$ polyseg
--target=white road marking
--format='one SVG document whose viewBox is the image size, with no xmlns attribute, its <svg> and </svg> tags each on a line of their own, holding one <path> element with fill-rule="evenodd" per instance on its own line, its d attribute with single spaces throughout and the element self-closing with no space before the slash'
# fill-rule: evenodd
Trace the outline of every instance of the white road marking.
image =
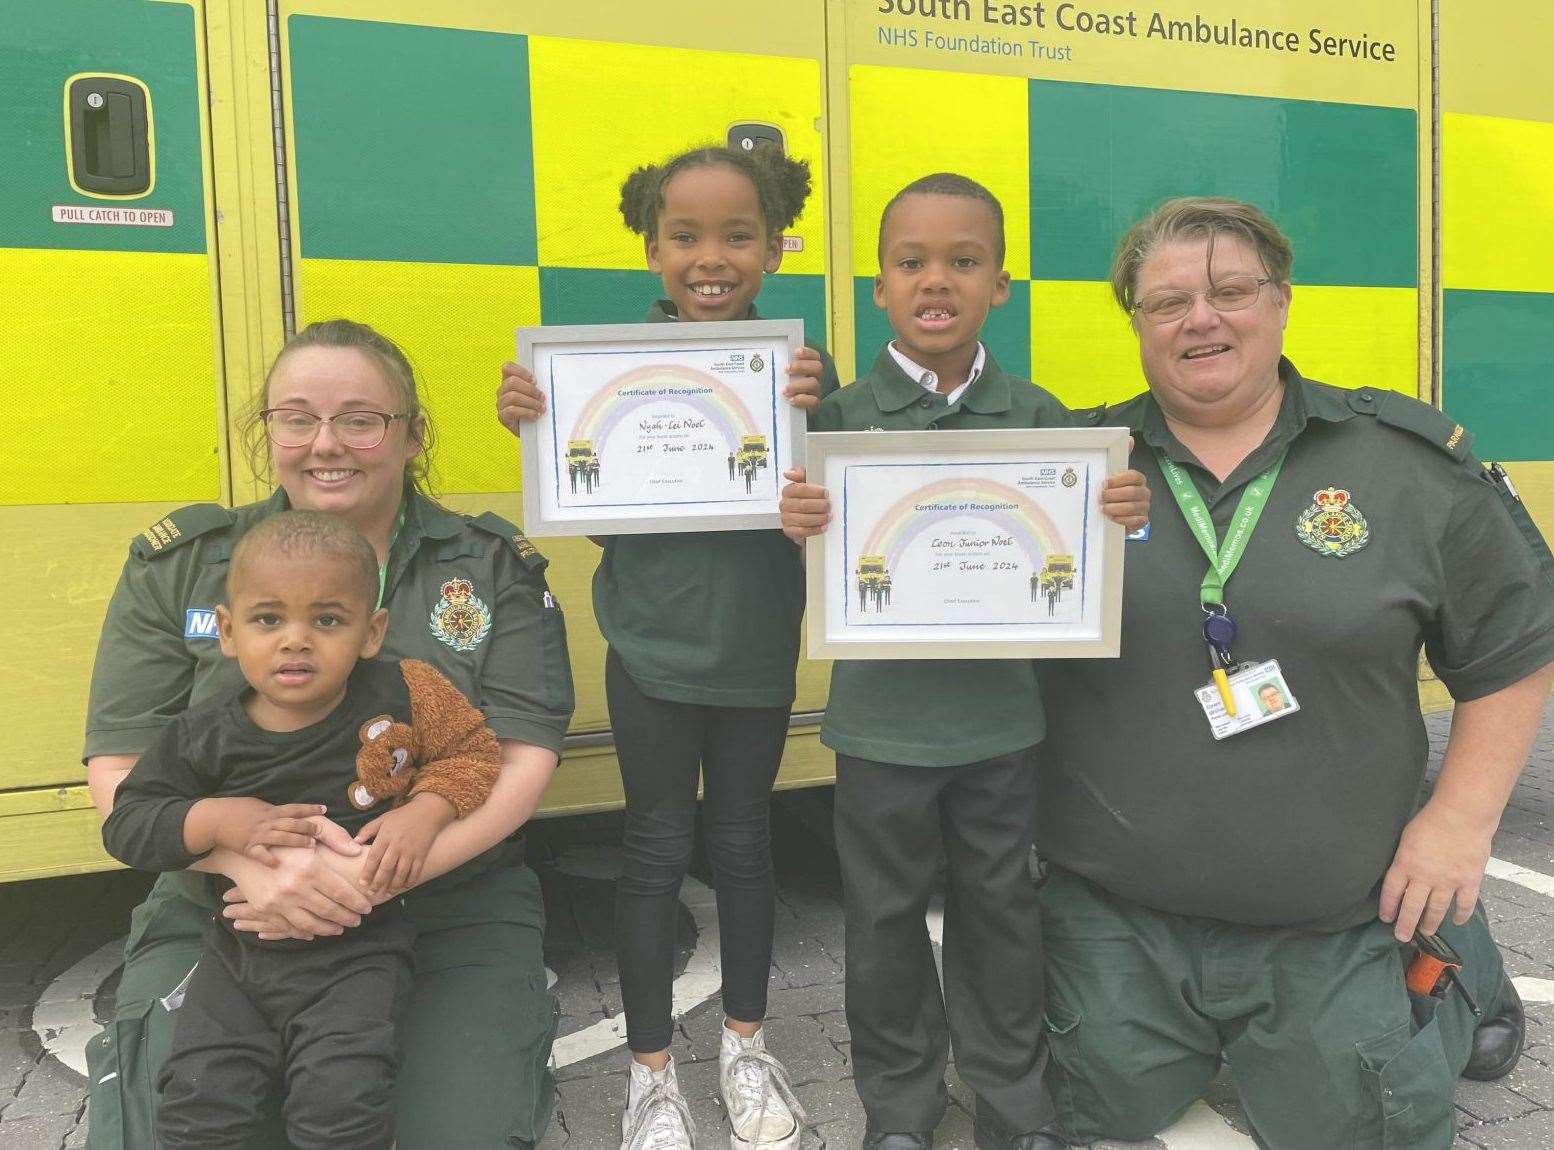
<svg viewBox="0 0 1554 1150">
<path fill-rule="evenodd" d="M 1554 1003 L 1554 980 L 1527 976 L 1519 976 L 1511 979 L 1524 1004 L 1543 1004 Z"/>
<path fill-rule="evenodd" d="M 82 1076 L 87 1074 L 85 1051 L 87 1042 L 100 1030 L 93 1011 L 93 999 L 104 982 L 122 963 L 124 937 L 119 937 L 104 944 L 58 976 L 35 1002 L 32 1014 L 32 1027 L 45 1051 Z"/>
<path fill-rule="evenodd" d="M 677 1018 L 715 995 L 721 986 L 719 947 L 719 930 L 714 891 L 688 874 L 682 881 L 680 899 L 691 913 L 697 932 L 695 947 L 685 969 L 673 984 L 672 1011 Z M 553 1045 L 553 1065 L 562 1067 L 586 1060 L 623 1045 L 626 1041 L 625 1019 L 622 1013 L 556 1039 Z M 618 871 L 619 853 L 611 847 L 591 850 L 564 852 L 557 860 L 557 869 L 572 876 L 614 881 Z"/>
<path fill-rule="evenodd" d="M 1492 857 L 1486 867 L 1485 872 L 1488 876 L 1508 881 L 1549 897 L 1554 897 L 1554 877 Z"/>
<path fill-rule="evenodd" d="M 85 1051 L 88 1040 L 100 1030 L 93 1011 L 93 998 L 106 980 L 122 963 L 124 937 L 106 943 L 57 977 L 34 1005 L 32 1027 L 45 1051 L 82 1076 L 87 1074 Z M 718 923 L 713 891 L 690 875 L 683 880 L 680 898 L 691 913 L 697 929 L 697 943 L 684 971 L 673 983 L 673 1010 L 678 1017 L 715 995 L 721 984 Z M 555 1040 L 553 1054 L 557 1066 L 570 1065 L 626 1043 L 624 1016 L 616 1016 Z M 568 851 L 558 861 L 558 868 L 573 876 L 614 881 L 618 868 L 618 853 L 610 848 Z M 547 984 L 554 985 L 554 972 L 547 971 Z"/>
<path fill-rule="evenodd" d="M 32 1013 L 32 1027 L 45 1051 L 76 1072 L 86 1076 L 85 1044 L 99 1029 L 93 1010 L 93 999 L 103 984 L 122 963 L 123 937 L 107 942 L 57 977 L 37 1000 Z M 678 1017 L 709 999 L 720 988 L 719 932 L 714 893 L 704 884 L 689 876 L 682 883 L 681 900 L 690 911 L 697 928 L 697 941 L 692 956 L 673 987 L 673 1011 Z M 1201 1100 L 1175 1125 L 1157 1137 L 1170 1150 L 1244 1150 L 1256 1144 L 1232 1128 L 1219 1114 Z M 555 1066 L 567 1066 L 625 1044 L 625 1020 L 621 1014 L 555 1040 L 553 1054 Z M 618 869 L 618 851 L 608 847 L 567 851 L 558 861 L 558 869 L 576 877 L 614 880 Z M 1554 898 L 1554 877 L 1491 857 L 1485 874 Z M 1525 1003 L 1554 1003 L 1554 980 L 1523 976 L 1512 979 Z M 943 910 L 937 903 L 928 912 L 926 923 L 933 943 L 942 945 Z M 547 970 L 548 982 L 554 986 L 554 973 Z"/>
<path fill-rule="evenodd" d="M 943 902 L 941 898 L 935 897 L 926 913 L 925 920 L 930 939 L 933 945 L 943 947 L 944 913 Z"/>
<path fill-rule="evenodd" d="M 1201 1099 L 1192 1106 L 1184 1117 L 1171 1127 L 1157 1135 L 1157 1139 L 1169 1150 L 1255 1150 L 1256 1144 L 1251 1138 L 1237 1131 L 1219 1114 Z"/>
</svg>

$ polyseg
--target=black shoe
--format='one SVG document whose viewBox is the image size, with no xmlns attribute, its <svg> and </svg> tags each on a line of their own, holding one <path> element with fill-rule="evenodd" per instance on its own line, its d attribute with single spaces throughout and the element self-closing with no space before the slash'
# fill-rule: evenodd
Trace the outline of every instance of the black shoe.
<svg viewBox="0 0 1554 1150">
<path fill-rule="evenodd" d="M 1481 1081 L 1491 1081 L 1504 1077 L 1514 1069 L 1523 1050 L 1526 1035 L 1525 1014 L 1522 1002 L 1509 976 L 1504 976 L 1496 1012 L 1478 1023 L 1473 1034 L 1470 1058 L 1461 1073 L 1463 1077 Z"/>
<path fill-rule="evenodd" d="M 1069 1144 L 1055 1134 L 1040 1131 L 1014 1135 L 1008 1134 L 989 1119 L 978 1119 L 974 1128 L 974 1139 L 977 1150 L 1066 1150 Z"/>
<path fill-rule="evenodd" d="M 871 1131 L 865 1134 L 861 1150 L 933 1150 L 933 1132 L 888 1133 Z"/>
</svg>

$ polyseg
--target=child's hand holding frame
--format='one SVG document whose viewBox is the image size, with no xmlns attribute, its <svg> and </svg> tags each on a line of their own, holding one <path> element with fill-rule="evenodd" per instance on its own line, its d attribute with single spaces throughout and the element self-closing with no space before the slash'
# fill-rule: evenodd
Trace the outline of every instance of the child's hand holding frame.
<svg viewBox="0 0 1554 1150">
<path fill-rule="evenodd" d="M 359 878 L 360 884 L 375 899 L 410 888 L 417 884 L 432 844 L 440 831 L 455 820 L 457 812 L 449 800 L 434 792 L 422 791 L 414 795 L 408 802 L 372 820 L 358 832 L 354 841 L 359 844 L 372 843 Z"/>
</svg>

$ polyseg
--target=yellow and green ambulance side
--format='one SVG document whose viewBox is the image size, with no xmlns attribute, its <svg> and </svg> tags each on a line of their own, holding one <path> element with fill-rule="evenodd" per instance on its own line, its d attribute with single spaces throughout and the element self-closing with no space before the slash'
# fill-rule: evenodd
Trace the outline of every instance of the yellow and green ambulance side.
<svg viewBox="0 0 1554 1150">
<path fill-rule="evenodd" d="M 1133 341 L 1104 283 L 1113 242 L 1134 217 L 1168 195 L 1212 191 L 1265 206 L 1295 239 L 1298 292 L 1287 342 L 1302 371 L 1337 384 L 1383 386 L 1437 400 L 1479 432 L 1480 454 L 1506 459 L 1545 530 L 1554 527 L 1554 412 L 1539 397 L 1554 376 L 1548 259 L 1554 236 L 1549 150 L 1554 92 L 1530 53 L 1521 71 L 1484 66 L 1551 18 L 1531 2 L 1445 19 L 1433 50 L 1429 0 L 1162 1 L 1155 8 L 982 0 L 668 0 L 655 4 L 518 0 L 1 0 L 0 293 L 10 323 L 0 342 L 0 395 L 12 449 L 0 457 L 0 530 L 7 541 L 0 612 L 22 651 L 0 683 L 0 881 L 107 867 L 77 756 L 95 636 L 129 538 L 179 504 L 259 495 L 234 427 L 288 329 L 342 314 L 379 326 L 410 354 L 443 442 L 433 482 L 449 505 L 520 517 L 518 447 L 492 417 L 497 372 L 522 324 L 636 321 L 658 293 L 637 240 L 619 223 L 618 185 L 630 169 L 694 144 L 764 133 L 812 164 L 816 190 L 760 300 L 764 315 L 797 317 L 833 351 L 845 380 L 888 334 L 870 299 L 878 212 L 894 189 L 929 170 L 960 170 L 988 184 L 1006 204 L 1013 297 L 986 332 L 997 357 L 1078 405 L 1125 398 L 1141 388 Z M 579 704 L 567 755 L 546 798 L 546 814 L 607 808 L 621 801 L 602 690 L 603 647 L 588 606 L 596 549 L 585 540 L 550 540 L 551 584 L 567 608 Z M 805 663 L 780 786 L 829 782 L 832 763 L 816 739 L 828 668 Z M 1442 140 L 1435 144 L 1431 55 L 1439 55 Z"/>
<path fill-rule="evenodd" d="M 1445 409 L 1477 435 L 1475 450 L 1483 458 L 1501 461 L 1545 537 L 1554 537 L 1554 81 L 1549 73 L 1548 48 L 1554 44 L 1554 6 L 1531 2 L 1482 5 L 1442 4 L 1440 40 L 1440 279 L 1436 313 L 1440 352 L 1440 399 Z"/>
</svg>

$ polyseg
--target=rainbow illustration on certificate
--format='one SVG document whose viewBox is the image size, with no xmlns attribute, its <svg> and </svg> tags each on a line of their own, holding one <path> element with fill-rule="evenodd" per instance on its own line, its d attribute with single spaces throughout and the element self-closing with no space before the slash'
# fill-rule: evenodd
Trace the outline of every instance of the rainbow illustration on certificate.
<svg viewBox="0 0 1554 1150">
<path fill-rule="evenodd" d="M 923 470 L 920 464 L 860 464 L 845 469 L 841 498 L 843 518 L 870 524 L 866 532 L 847 531 L 843 576 L 856 585 L 856 602 L 850 596 L 843 616 L 853 626 L 1006 624 L 1021 620 L 1037 626 L 1072 623 L 1081 616 L 1085 591 L 1087 531 L 1092 527 L 1088 498 L 1093 479 L 1086 464 L 1065 461 L 1037 466 L 982 464 L 974 473 L 929 480 L 898 495 L 886 468 Z M 1073 496 L 1045 506 L 1036 502 L 1036 492 L 1071 492 Z"/>
<path fill-rule="evenodd" d="M 802 437 L 803 418 L 780 394 L 788 379 L 790 341 L 769 333 L 741 331 L 712 336 L 705 329 L 765 327 L 755 324 L 630 326 L 630 341 L 576 338 L 578 332 L 607 331 L 619 336 L 622 329 L 539 329 L 550 334 L 573 332 L 571 343 L 541 341 L 533 350 L 533 373 L 546 401 L 546 412 L 524 444 L 526 528 L 531 534 L 685 530 L 774 526 L 782 476 Z M 535 530 L 527 510 L 531 491 L 546 529 Z"/>
<path fill-rule="evenodd" d="M 824 548 L 824 642 L 831 657 L 1011 657 L 1011 643 L 1029 654 L 1101 654 L 1105 645 L 1109 582 L 1120 584 L 1120 549 L 1109 544 L 1110 526 L 1099 512 L 1099 490 L 1111 466 L 1105 444 L 1039 443 L 1042 432 L 944 433 L 878 433 L 863 442 L 866 450 L 822 449 L 824 482 L 832 496 L 832 522 L 818 546 Z M 893 452 L 887 445 L 902 435 L 915 436 Z M 997 437 L 1022 436 L 1018 447 Z M 979 437 L 955 444 L 959 435 Z"/>
</svg>

